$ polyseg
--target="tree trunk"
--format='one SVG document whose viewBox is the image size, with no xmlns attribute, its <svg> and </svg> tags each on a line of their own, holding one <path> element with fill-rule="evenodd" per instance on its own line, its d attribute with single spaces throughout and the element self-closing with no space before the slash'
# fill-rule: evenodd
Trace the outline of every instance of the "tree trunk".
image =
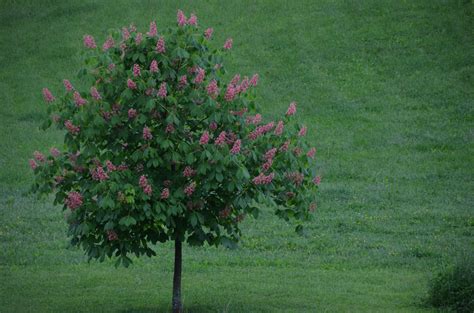
<svg viewBox="0 0 474 313">
<path fill-rule="evenodd" d="M 182 243 L 179 239 L 175 239 L 175 252 L 174 269 L 173 284 L 172 307 L 173 313 L 182 313 L 181 290 L 181 283 L 182 261 Z"/>
</svg>

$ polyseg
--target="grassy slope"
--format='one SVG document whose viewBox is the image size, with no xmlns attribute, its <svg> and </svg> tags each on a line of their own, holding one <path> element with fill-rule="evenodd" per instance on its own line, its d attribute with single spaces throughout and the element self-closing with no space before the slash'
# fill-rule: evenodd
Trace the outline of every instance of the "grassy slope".
<svg viewBox="0 0 474 313">
<path fill-rule="evenodd" d="M 307 123 L 318 152 L 319 164 L 324 177 L 315 221 L 308 225 L 308 236 L 301 238 L 294 234 L 292 227 L 266 213 L 260 221 L 246 220 L 246 237 L 237 251 L 210 248 L 185 250 L 184 294 L 186 307 L 191 312 L 378 312 L 382 311 L 419 312 L 430 311 L 420 304 L 433 270 L 474 248 L 473 186 L 473 70 L 472 3 L 457 1 L 266 1 L 230 2 L 212 1 L 187 3 L 139 1 L 18 1 L 4 0 L 0 6 L 0 221 L 0 312 L 61 312 L 84 311 L 144 312 L 167 311 L 170 302 L 172 248 L 168 245 L 159 248 L 159 257 L 149 260 L 140 260 L 130 269 L 116 269 L 110 264 L 86 263 L 80 251 L 66 250 L 65 227 L 60 209 L 24 195 L 31 175 L 26 163 L 32 151 L 39 148 L 45 149 L 61 141 L 58 133 L 37 131 L 43 110 L 40 91 L 45 85 L 57 92 L 64 77 L 73 78 L 79 63 L 78 51 L 84 32 L 103 39 L 107 28 L 118 27 L 134 22 L 144 31 L 150 19 L 157 19 L 160 27 L 174 23 L 176 8 L 197 12 L 201 24 L 215 27 L 217 43 L 232 35 L 235 41 L 231 69 L 246 74 L 261 73 L 260 95 L 264 111 L 271 116 L 283 111 L 293 98 L 299 103 L 299 117 Z"/>
</svg>

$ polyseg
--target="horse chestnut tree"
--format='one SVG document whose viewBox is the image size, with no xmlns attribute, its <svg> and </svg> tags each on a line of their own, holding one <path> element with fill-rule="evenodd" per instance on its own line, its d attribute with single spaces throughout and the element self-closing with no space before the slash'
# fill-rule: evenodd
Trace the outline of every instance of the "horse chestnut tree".
<svg viewBox="0 0 474 313">
<path fill-rule="evenodd" d="M 216 48 L 211 44 L 213 29 L 200 30 L 194 13 L 187 19 L 182 11 L 178 11 L 176 27 L 158 32 L 156 22 L 151 22 L 149 31 L 142 35 L 133 25 L 111 34 L 100 47 L 90 35 L 84 36 L 85 67 L 78 72 L 83 84 L 90 86 L 87 90 L 79 90 L 68 80 L 64 80 L 65 91 L 61 97 L 56 97 L 46 88 L 42 90 L 49 114 L 43 128 L 53 125 L 66 132 L 62 149 L 52 148 L 48 157 L 36 150 L 30 163 L 35 175 L 33 190 L 39 194 L 52 193 L 55 197 L 54 203 L 64 205 L 72 245 L 82 247 L 90 259 L 117 258 L 117 264 L 127 266 L 131 263 L 130 254 L 155 256 L 154 244 L 171 240 L 175 241 L 175 266 L 173 290 L 173 311 L 181 312 L 181 243 L 234 246 L 241 234 L 239 224 L 248 213 L 258 218 L 259 204 L 269 203 L 278 216 L 286 220 L 307 220 L 315 207 L 313 198 L 320 181 L 312 164 L 316 150 L 305 143 L 306 127 L 298 124 L 294 117 L 297 108 L 294 102 L 274 121 L 265 121 L 258 109 L 255 89 L 258 83 L 258 74 L 251 77 L 236 75 L 229 81 L 225 79 L 224 55 L 232 48 L 233 42 L 230 38 Z M 300 223 L 295 230 L 303 228 Z"/>
</svg>

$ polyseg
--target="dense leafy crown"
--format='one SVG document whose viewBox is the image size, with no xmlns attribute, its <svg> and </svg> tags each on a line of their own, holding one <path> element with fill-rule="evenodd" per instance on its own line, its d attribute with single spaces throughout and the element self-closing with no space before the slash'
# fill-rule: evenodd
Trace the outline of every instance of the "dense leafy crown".
<svg viewBox="0 0 474 313">
<path fill-rule="evenodd" d="M 235 75 L 231 81 L 224 81 L 223 55 L 232 48 L 232 39 L 228 39 L 221 49 L 211 48 L 212 28 L 200 31 L 195 14 L 188 19 L 179 10 L 177 27 L 159 33 L 154 21 L 146 34 L 139 33 L 133 25 L 110 36 L 99 48 L 91 35 L 84 36 L 85 66 L 78 75 L 91 86 L 88 92 L 78 91 L 68 80 L 64 80 L 65 94 L 57 100 L 47 88 L 42 91 L 51 117 L 45 124 L 45 129 L 53 123 L 57 128 L 66 130 L 63 151 L 52 148 L 48 157 L 37 151 L 29 162 L 35 173 L 34 191 L 41 193 L 54 193 L 56 203 L 64 205 L 72 244 L 82 246 L 90 258 L 102 259 L 116 255 L 124 265 L 130 264 L 129 253 L 155 255 L 149 245 L 177 238 L 190 244 L 233 245 L 240 237 L 239 224 L 246 214 L 258 215 L 259 204 L 270 203 L 278 216 L 286 219 L 306 220 L 315 207 L 312 198 L 320 180 L 310 165 L 316 151 L 304 142 L 306 128 L 292 120 L 297 106 L 292 102 L 281 120 L 263 122 L 255 101 L 255 88 L 258 82 L 258 74 L 250 78 Z"/>
</svg>

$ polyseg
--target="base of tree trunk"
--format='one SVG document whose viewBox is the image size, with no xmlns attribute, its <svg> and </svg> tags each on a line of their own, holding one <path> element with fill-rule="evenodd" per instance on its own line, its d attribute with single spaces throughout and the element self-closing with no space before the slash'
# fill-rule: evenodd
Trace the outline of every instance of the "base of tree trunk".
<svg viewBox="0 0 474 313">
<path fill-rule="evenodd" d="M 182 303 L 181 298 L 181 283 L 182 261 L 182 243 L 179 239 L 175 239 L 175 252 L 174 269 L 173 284 L 172 307 L 173 313 L 182 313 L 183 311 Z"/>
</svg>

